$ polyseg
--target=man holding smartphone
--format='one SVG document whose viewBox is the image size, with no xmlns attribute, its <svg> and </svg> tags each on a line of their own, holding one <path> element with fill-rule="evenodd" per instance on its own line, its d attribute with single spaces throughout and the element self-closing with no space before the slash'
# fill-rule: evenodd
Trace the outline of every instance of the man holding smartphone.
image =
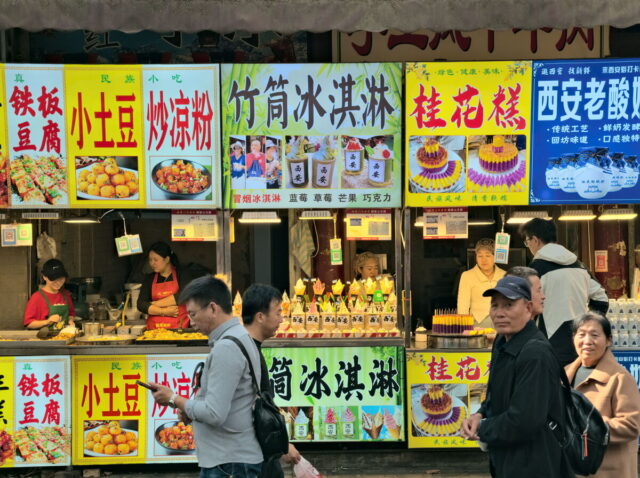
<svg viewBox="0 0 640 478">
<path fill-rule="evenodd" d="M 241 341 L 249 355 L 257 380 L 261 381 L 260 354 L 254 342 L 239 320 L 231 315 L 232 308 L 230 292 L 225 283 L 209 275 L 191 281 L 180 295 L 180 303 L 185 304 L 192 325 L 202 333 L 208 335 L 211 349 L 203 368 L 198 392 L 193 399 L 187 399 L 173 392 L 170 388 L 152 382 L 154 400 L 159 404 L 177 408 L 181 417 L 193 422 L 201 478 L 219 478 L 232 476 L 236 478 L 257 478 L 261 471 L 263 455 L 255 434 L 252 412 L 255 395 L 247 361 L 238 347 L 232 340 L 223 340 L 224 337 L 235 337 Z"/>
</svg>

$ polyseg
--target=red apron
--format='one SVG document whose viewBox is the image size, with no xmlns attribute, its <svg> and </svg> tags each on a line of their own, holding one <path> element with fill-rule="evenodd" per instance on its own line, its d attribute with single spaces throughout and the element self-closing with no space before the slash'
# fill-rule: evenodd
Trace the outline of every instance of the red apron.
<svg viewBox="0 0 640 478">
<path fill-rule="evenodd" d="M 187 328 L 189 325 L 189 319 L 185 305 L 179 305 L 178 317 L 170 317 L 153 315 L 149 315 L 146 322 L 148 331 L 159 328 L 170 329 Z M 157 283 L 158 274 L 154 274 L 151 290 L 151 300 L 154 301 L 162 299 L 171 295 L 177 295 L 179 291 L 178 276 L 175 268 L 172 268 L 172 280 L 161 283 Z"/>
</svg>

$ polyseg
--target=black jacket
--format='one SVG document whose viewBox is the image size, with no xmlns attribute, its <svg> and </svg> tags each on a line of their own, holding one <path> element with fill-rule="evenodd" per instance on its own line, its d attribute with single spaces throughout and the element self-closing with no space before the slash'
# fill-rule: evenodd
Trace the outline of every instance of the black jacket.
<svg viewBox="0 0 640 478">
<path fill-rule="evenodd" d="M 488 444 L 492 476 L 499 478 L 574 478 L 574 474 L 564 458 L 557 440 L 547 426 L 547 419 L 551 417 L 564 424 L 564 417 L 560 384 L 560 368 L 548 341 L 537 328 L 533 321 L 529 321 L 523 330 L 514 335 L 508 343 L 502 335 L 497 338 L 492 351 L 490 375 L 488 385 L 487 398 L 479 410 L 483 417 L 479 431 L 480 440 Z"/>
</svg>

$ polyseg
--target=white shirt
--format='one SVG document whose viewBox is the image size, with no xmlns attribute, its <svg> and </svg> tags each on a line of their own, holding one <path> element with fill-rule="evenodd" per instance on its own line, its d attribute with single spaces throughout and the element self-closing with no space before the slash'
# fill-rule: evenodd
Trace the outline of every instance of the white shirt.
<svg viewBox="0 0 640 478">
<path fill-rule="evenodd" d="M 489 279 L 477 265 L 461 275 L 458 294 L 457 307 L 458 314 L 468 314 L 472 315 L 477 323 L 481 322 L 489 315 L 491 299 L 482 295 L 485 291 L 494 287 L 501 278 L 505 276 L 506 271 L 496 266 L 495 267 L 492 279 Z"/>
</svg>

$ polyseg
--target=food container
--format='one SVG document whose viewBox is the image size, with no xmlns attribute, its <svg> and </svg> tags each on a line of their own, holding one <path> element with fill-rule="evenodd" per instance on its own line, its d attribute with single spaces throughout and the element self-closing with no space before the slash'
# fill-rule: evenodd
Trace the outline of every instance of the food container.
<svg viewBox="0 0 640 478">
<path fill-rule="evenodd" d="M 487 348 L 487 336 L 483 335 L 475 335 L 471 336 L 465 335 L 432 335 L 428 338 L 430 339 L 429 348 L 464 349 L 483 349 Z"/>
<path fill-rule="evenodd" d="M 205 199 L 208 194 L 210 194 L 211 184 L 211 173 L 204 165 L 187 159 L 176 158 L 162 161 L 153 167 L 151 175 L 154 187 L 152 195 L 158 194 L 163 195 L 165 199 L 180 199 L 187 200 Z M 162 187 L 158 183 L 157 173 L 164 168 L 175 166 L 179 160 L 183 162 L 183 164 L 188 166 L 190 165 L 195 169 L 200 170 L 201 175 L 204 179 L 206 186 L 200 191 L 196 193 L 191 193 L 173 192 Z"/>
<path fill-rule="evenodd" d="M 101 331 L 100 329 L 101 323 L 99 322 L 83 322 L 82 325 L 82 330 L 85 336 L 96 336 L 100 335 Z"/>
<path fill-rule="evenodd" d="M 313 157 L 313 188 L 331 188 L 332 184 L 333 174 L 335 165 L 335 161 L 333 157 L 330 159 L 321 159 L 315 156 Z"/>
<path fill-rule="evenodd" d="M 97 335 L 93 336 L 89 335 L 89 336 L 76 337 L 76 343 L 79 345 L 92 345 L 109 346 L 126 345 L 134 343 L 136 337 L 131 335 Z"/>
<path fill-rule="evenodd" d="M 296 188 L 301 187 L 306 187 L 308 183 L 309 179 L 308 162 L 308 158 L 305 156 L 304 158 L 294 157 L 287 159 L 289 171 L 291 185 Z"/>
</svg>

